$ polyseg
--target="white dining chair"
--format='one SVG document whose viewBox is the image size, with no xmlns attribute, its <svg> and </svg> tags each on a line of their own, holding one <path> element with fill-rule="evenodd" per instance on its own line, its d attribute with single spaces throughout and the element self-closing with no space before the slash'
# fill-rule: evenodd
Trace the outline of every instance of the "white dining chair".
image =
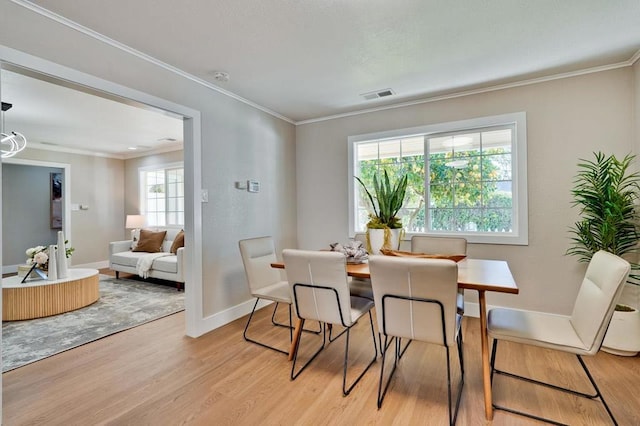
<svg viewBox="0 0 640 426">
<path fill-rule="evenodd" d="M 280 272 L 270 266 L 276 259 L 275 249 L 272 237 L 267 236 L 255 238 L 239 240 L 239 247 L 250 292 L 256 300 L 245 327 L 243 334 L 245 340 L 288 355 L 288 350 L 275 347 L 248 337 L 248 330 L 257 306 L 260 299 L 270 300 L 275 303 L 271 320 L 273 325 L 282 326 L 289 328 L 289 343 L 292 339 L 291 300 L 288 282 L 281 279 Z M 282 324 L 275 321 L 275 316 L 280 303 L 287 304 L 289 312 L 289 325 Z"/>
<path fill-rule="evenodd" d="M 296 314 L 301 319 L 303 327 L 306 320 L 314 320 L 330 325 L 341 326 L 345 328 L 338 336 L 332 339 L 331 332 L 334 327 L 330 328 L 329 342 L 333 342 L 340 336 L 345 335 L 345 352 L 343 366 L 343 382 L 342 387 L 343 395 L 347 396 L 376 360 L 377 356 L 377 347 L 371 311 L 374 305 L 372 300 L 355 296 L 351 296 L 349 292 L 345 257 L 342 253 L 326 251 L 312 251 L 287 249 L 282 252 Z M 373 358 L 353 382 L 348 387 L 346 383 L 349 355 L 350 330 L 365 313 L 369 315 L 373 344 Z M 321 346 L 297 372 L 296 366 L 302 335 L 296 342 L 294 350 L 290 379 L 294 380 L 316 357 L 326 347 L 326 327 L 325 325 Z"/>
<path fill-rule="evenodd" d="M 383 353 L 378 390 L 377 408 L 381 407 L 391 381 L 402 356 L 400 339 L 416 340 L 442 346 L 446 349 L 447 378 L 448 382 L 448 403 L 449 425 L 455 424 L 460 403 L 464 380 L 464 367 L 461 332 L 461 317 L 456 310 L 458 269 L 456 263 L 450 260 L 436 259 L 420 259 L 404 257 L 372 256 L 369 263 L 379 331 L 384 336 Z M 451 382 L 450 349 L 454 345 L 457 349 L 460 367 L 460 379 L 454 408 Z M 393 348 L 394 362 L 392 370 L 384 385 L 384 372 L 386 356 L 394 339 L 396 344 Z"/>
<path fill-rule="evenodd" d="M 467 239 L 460 237 L 438 237 L 422 235 L 414 235 L 411 240 L 411 251 L 414 253 L 435 254 L 444 255 L 467 255 Z M 464 315 L 464 289 L 458 289 L 457 307 L 459 315 Z"/>
<path fill-rule="evenodd" d="M 491 360 L 491 372 L 492 384 L 494 373 L 522 380 L 589 399 L 600 399 L 613 423 L 617 425 L 616 420 L 582 358 L 585 355 L 594 355 L 599 351 L 617 302 L 630 271 L 630 265 L 626 260 L 605 251 L 599 251 L 592 256 L 577 296 L 572 313 L 570 316 L 502 308 L 490 309 L 488 316 L 488 333 L 494 339 Z M 589 394 L 496 369 L 495 365 L 498 343 L 503 340 L 575 354 L 596 393 Z M 493 408 L 555 424 L 562 424 L 533 414 L 516 410 L 494 403 Z"/>
</svg>

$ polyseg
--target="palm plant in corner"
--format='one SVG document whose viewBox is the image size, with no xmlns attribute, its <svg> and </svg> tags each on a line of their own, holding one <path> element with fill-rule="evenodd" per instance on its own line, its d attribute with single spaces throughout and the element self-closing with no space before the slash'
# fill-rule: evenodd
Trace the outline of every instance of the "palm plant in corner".
<svg viewBox="0 0 640 426">
<path fill-rule="evenodd" d="M 640 229 L 638 223 L 637 203 L 640 198 L 640 173 L 629 170 L 636 156 L 627 155 L 620 161 L 614 155 L 606 156 L 601 152 L 597 152 L 594 161 L 581 159 L 578 165 L 579 170 L 574 182 L 572 193 L 574 197 L 573 205 L 580 207 L 581 218 L 569 230 L 573 234 L 571 247 L 567 250 L 567 254 L 577 256 L 579 262 L 589 262 L 594 253 L 600 250 L 604 250 L 625 258 L 631 263 L 631 272 L 628 283 L 640 287 L 640 266 L 637 261 L 638 245 L 640 238 Z M 640 311 L 635 307 L 618 304 L 603 344 L 603 349 L 608 352 L 623 355 L 635 355 L 640 349 Z M 635 288 L 636 293 L 640 288 Z"/>
<path fill-rule="evenodd" d="M 373 191 L 375 195 L 372 195 L 364 183 L 359 177 L 355 176 L 356 180 L 361 184 L 373 208 L 373 212 L 369 214 L 370 221 L 367 224 L 367 252 L 375 254 L 379 254 L 381 249 L 397 249 L 401 238 L 402 226 L 402 220 L 396 216 L 403 206 L 408 180 L 407 175 L 403 175 L 393 186 L 391 183 L 387 171 L 384 169 L 384 177 L 380 180 L 377 175 L 373 175 Z"/>
</svg>

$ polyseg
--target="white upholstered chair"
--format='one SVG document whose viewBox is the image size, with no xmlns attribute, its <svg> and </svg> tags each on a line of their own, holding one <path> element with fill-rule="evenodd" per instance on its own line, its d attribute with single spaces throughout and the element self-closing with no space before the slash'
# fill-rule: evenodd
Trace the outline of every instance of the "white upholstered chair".
<svg viewBox="0 0 640 426">
<path fill-rule="evenodd" d="M 239 241 L 239 247 L 245 270 L 248 284 L 251 295 L 257 299 L 246 324 L 243 334 L 245 340 L 282 353 L 288 354 L 287 348 L 276 348 L 248 337 L 247 332 L 260 298 L 276 302 L 272 316 L 273 325 L 288 327 L 290 331 L 289 336 L 291 342 L 292 337 L 291 316 L 291 300 L 288 282 L 281 279 L 279 271 L 271 267 L 271 263 L 276 262 L 275 248 L 272 237 L 267 237 L 252 238 Z M 281 324 L 275 321 L 275 316 L 280 303 L 287 304 L 289 309 L 289 325 Z"/>
<path fill-rule="evenodd" d="M 416 235 L 411 238 L 411 251 L 414 253 L 437 254 L 444 255 L 467 255 L 467 241 L 465 238 L 457 237 L 436 237 L 430 236 Z M 457 303 L 459 315 L 464 315 L 464 289 L 459 289 Z"/>
<path fill-rule="evenodd" d="M 363 298 L 350 295 L 346 270 L 346 260 L 343 253 L 286 249 L 282 252 L 296 314 L 302 321 L 302 326 L 306 320 L 314 320 L 331 325 L 342 326 L 346 329 L 333 339 L 330 334 L 329 341 L 333 341 L 345 333 L 345 353 L 343 369 L 343 394 L 347 396 L 377 358 L 377 348 L 371 310 L 373 306 L 373 301 Z M 348 362 L 350 330 L 362 316 L 368 313 L 369 317 L 373 343 L 373 357 L 371 361 L 355 380 L 348 387 L 346 383 Z M 302 336 L 297 340 L 294 352 L 291 374 L 291 380 L 295 379 L 313 360 L 324 349 L 326 342 L 326 325 L 321 346 L 301 368 L 296 373 L 296 363 Z"/>
<path fill-rule="evenodd" d="M 492 379 L 494 372 L 566 392 L 590 399 L 600 399 L 614 424 L 618 424 L 582 358 L 583 355 L 593 355 L 599 351 L 618 299 L 630 271 L 630 264 L 619 257 L 604 251 L 600 251 L 594 254 L 589 264 L 570 316 L 498 308 L 490 310 L 488 317 L 488 333 L 494 339 L 491 359 Z M 510 341 L 575 354 L 595 390 L 595 394 L 588 394 L 509 373 L 495 368 L 495 361 L 499 340 Z M 536 419 L 557 424 L 554 421 L 494 404 L 494 408 Z"/>
<path fill-rule="evenodd" d="M 443 346 L 446 350 L 448 390 L 449 423 L 455 425 L 464 381 L 464 367 L 462 351 L 461 326 L 461 317 L 457 312 L 457 264 L 451 260 L 435 259 L 421 259 L 402 257 L 372 256 L 369 262 L 379 330 L 385 338 L 378 393 L 378 408 L 380 408 L 394 373 L 402 355 L 400 339 L 417 340 Z M 454 409 L 452 405 L 452 396 L 450 358 L 449 348 L 453 346 L 457 348 L 460 367 L 460 380 Z M 385 357 L 394 338 L 395 340 L 393 369 L 383 387 Z"/>
</svg>

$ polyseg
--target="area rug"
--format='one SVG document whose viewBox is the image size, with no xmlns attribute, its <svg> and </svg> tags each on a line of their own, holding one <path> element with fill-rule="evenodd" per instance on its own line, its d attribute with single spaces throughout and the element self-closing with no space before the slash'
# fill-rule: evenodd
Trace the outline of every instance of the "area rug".
<svg viewBox="0 0 640 426">
<path fill-rule="evenodd" d="M 165 285 L 128 279 L 117 279 L 101 274 L 99 283 L 100 299 L 92 305 L 71 312 L 44 318 L 20 321 L 2 322 L 2 373 L 119 332 L 184 310 L 184 292 L 175 290 L 176 288 Z"/>
</svg>

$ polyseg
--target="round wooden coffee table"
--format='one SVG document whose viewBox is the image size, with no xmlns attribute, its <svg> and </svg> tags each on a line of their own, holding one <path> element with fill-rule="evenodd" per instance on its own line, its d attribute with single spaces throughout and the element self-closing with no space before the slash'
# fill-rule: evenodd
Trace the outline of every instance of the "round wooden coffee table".
<svg viewBox="0 0 640 426">
<path fill-rule="evenodd" d="M 69 269 L 67 278 L 55 280 L 41 280 L 28 279 L 26 283 L 21 283 L 23 277 L 15 276 L 2 279 L 2 321 L 8 321 L 23 320 L 50 316 L 78 309 L 89 305 L 99 300 L 99 271 L 95 269 Z"/>
</svg>

